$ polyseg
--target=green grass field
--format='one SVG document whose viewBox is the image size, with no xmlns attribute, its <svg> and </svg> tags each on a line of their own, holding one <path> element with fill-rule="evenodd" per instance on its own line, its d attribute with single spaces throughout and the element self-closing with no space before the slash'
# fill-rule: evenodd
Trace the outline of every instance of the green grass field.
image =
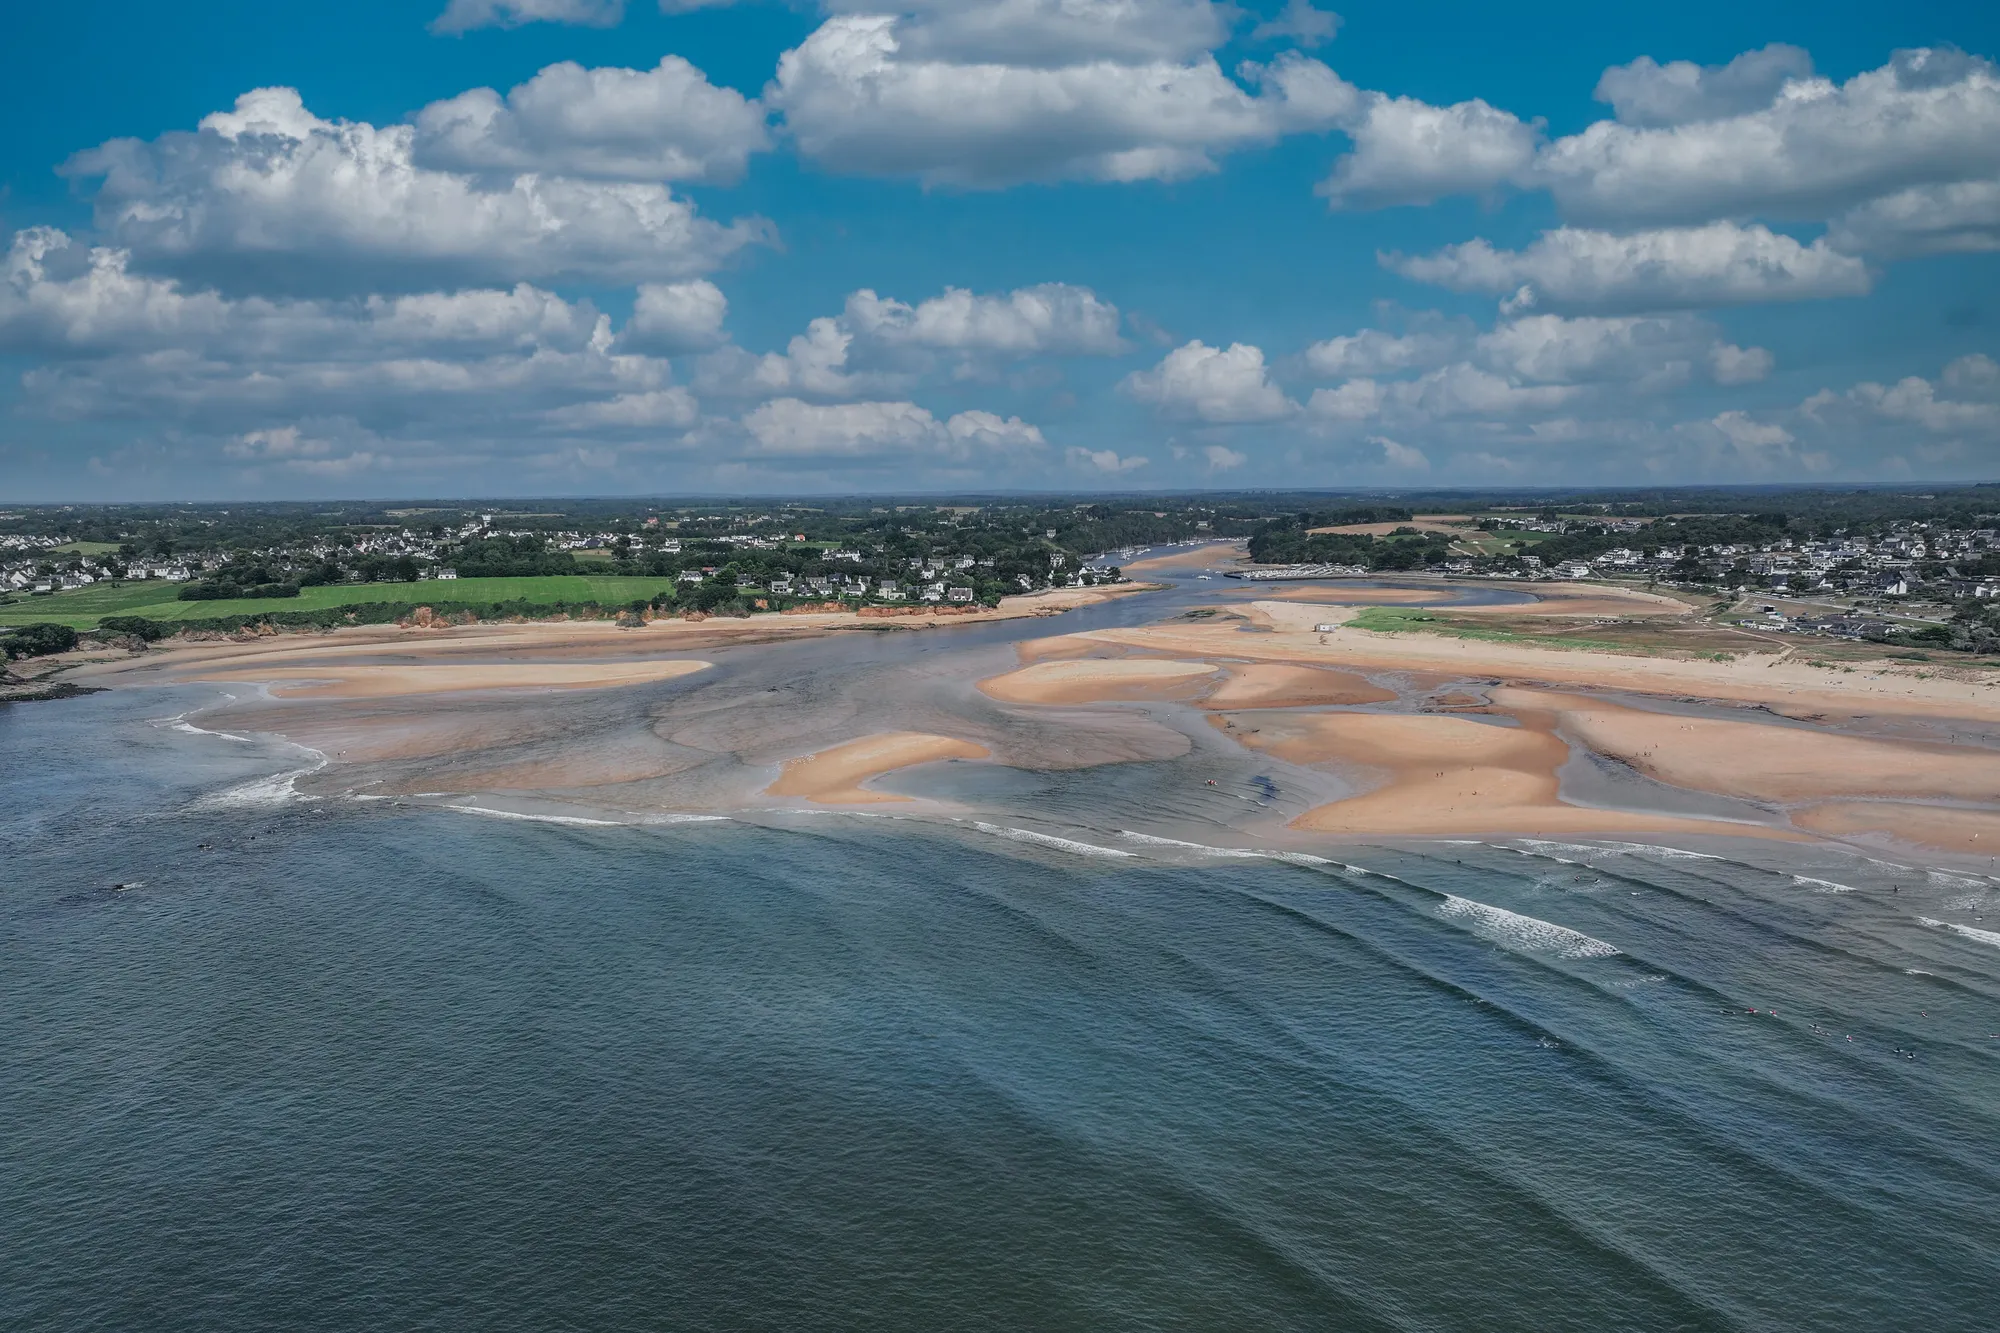
<svg viewBox="0 0 2000 1333">
<path fill-rule="evenodd" d="M 1345 623 L 1351 627 L 1378 633 L 1422 632 L 1450 637 L 1564 649 L 1583 649 L 1629 653 L 1648 653 L 1648 649 L 1617 641 L 1553 635 L 1530 634 L 1479 623 L 1439 619 L 1436 613 L 1412 608 L 1370 607 L 1362 610 Z"/>
<path fill-rule="evenodd" d="M 85 588 L 42 597 L 22 597 L 0 608 L 0 626 L 50 622 L 88 630 L 106 616 L 140 616 L 163 622 L 206 619 L 266 612 L 303 611 L 382 602 L 452 602 L 485 603 L 513 601 L 578 603 L 592 601 L 608 606 L 621 606 L 635 599 L 649 598 L 674 584 L 671 577 L 622 577 L 606 575 L 564 575 L 514 578 L 485 578 L 309 587 L 293 598 L 180 601 L 174 596 L 179 585 L 152 581 Z"/>
</svg>

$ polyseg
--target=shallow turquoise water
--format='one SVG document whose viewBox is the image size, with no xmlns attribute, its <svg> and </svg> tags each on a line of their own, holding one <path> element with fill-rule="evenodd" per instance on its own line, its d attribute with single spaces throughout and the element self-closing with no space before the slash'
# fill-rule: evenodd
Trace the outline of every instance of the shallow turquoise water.
<svg viewBox="0 0 2000 1333">
<path fill-rule="evenodd" d="M 11 1329 L 1991 1329 L 2000 1258 L 2000 943 L 1924 922 L 2000 929 L 1991 883 L 1825 853 L 1762 848 L 1753 862 L 1609 847 L 1416 845 L 1339 853 L 1366 870 L 1190 856 L 1083 858 L 956 828 L 830 818 L 776 827 L 574 828 L 349 804 L 217 805 L 203 797 L 284 765 L 273 752 L 148 726 L 162 700 L 127 693 L 0 711 L 0 1327 Z"/>
</svg>

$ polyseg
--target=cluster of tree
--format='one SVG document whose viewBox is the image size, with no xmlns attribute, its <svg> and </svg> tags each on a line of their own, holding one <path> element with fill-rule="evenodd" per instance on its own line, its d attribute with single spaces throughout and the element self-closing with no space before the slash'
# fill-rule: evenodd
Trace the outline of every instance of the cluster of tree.
<svg viewBox="0 0 2000 1333">
<path fill-rule="evenodd" d="M 65 624 L 38 623 L 0 630 L 0 651 L 9 660 L 27 657 L 43 656 L 66 651 L 77 646 L 78 632 Z"/>
<path fill-rule="evenodd" d="M 473 539 L 462 544 L 451 555 L 452 564 L 461 577 L 521 577 L 578 573 L 577 563 L 569 552 L 549 549 L 546 539 L 534 534 L 517 537 L 498 536 Z"/>
<path fill-rule="evenodd" d="M 1950 626 L 1925 627 L 1929 630 L 1942 631 L 1943 645 L 1961 651 L 1992 654 L 2000 652 L 2000 606 L 1991 601 L 1967 599 L 1958 604 Z"/>
<path fill-rule="evenodd" d="M 462 501 L 18 507 L 0 520 L 0 533 L 27 533 L 66 540 L 117 543 L 119 561 L 200 553 L 254 561 L 256 553 L 338 545 L 348 550 L 297 575 L 298 583 L 409 579 L 416 562 L 401 557 L 354 554 L 356 546 L 387 531 L 443 537 L 490 513 L 496 526 L 529 533 L 528 538 L 477 538 L 446 557 L 467 577 L 577 573 L 577 563 L 547 540 L 560 531 L 615 533 L 617 572 L 677 572 L 690 562 L 665 559 L 650 538 L 677 535 L 711 567 L 735 558 L 734 551 L 695 551 L 699 539 L 736 535 L 804 536 L 800 546 L 864 547 L 896 556 L 973 552 L 1003 561 L 1018 551 L 1015 573 L 1048 578 L 1047 555 L 1065 553 L 1073 570 L 1083 557 L 1127 546 L 1253 535 L 1274 522 L 1299 517 L 1304 528 L 1407 521 L 1413 513 L 1441 510 L 1505 510 L 1499 529 L 1514 515 L 1648 517 L 1662 520 L 1643 540 L 1714 545 L 1835 535 L 1874 536 L 1898 522 L 1929 521 L 1960 527 L 2000 525 L 2000 485 L 1911 488 L 1822 487 L 1380 492 L 1255 492 L 1028 499 L 993 496 L 710 501 L 536 500 L 474 507 Z M 1638 544 L 1630 534 L 1582 531 L 1532 549 L 1549 559 L 1588 558 L 1614 546 Z M 1325 549 L 1302 558 L 1374 563 L 1378 556 Z M 818 573 L 807 561 L 792 572 Z"/>
<path fill-rule="evenodd" d="M 1768 512 L 1751 515 L 1706 515 L 1657 520 L 1636 532 L 1618 532 L 1594 523 L 1534 542 L 1518 542 L 1518 550 L 1539 556 L 1547 563 L 1575 560 L 1588 561 L 1611 550 L 1622 548 L 1657 551 L 1661 547 L 1679 545 L 1692 550 L 1727 545 L 1764 546 L 1782 539 L 1811 540 L 1814 535 L 1784 513 Z"/>
<path fill-rule="evenodd" d="M 1350 518 L 1337 515 L 1334 523 L 1322 521 L 1329 516 L 1308 512 L 1275 518 L 1261 525 L 1250 537 L 1247 545 L 1253 562 L 1268 564 L 1350 564 L 1373 570 L 1407 571 L 1441 564 L 1451 556 L 1452 538 L 1446 533 L 1422 532 L 1413 527 L 1398 528 L 1381 538 L 1362 533 L 1312 532 L 1312 528 L 1399 521 L 1395 518 Z"/>
<path fill-rule="evenodd" d="M 282 598 L 299 596 L 299 582 L 282 579 L 267 566 L 260 563 L 228 564 L 199 581 L 183 584 L 177 595 L 181 601 L 221 600 L 239 598 Z"/>
</svg>

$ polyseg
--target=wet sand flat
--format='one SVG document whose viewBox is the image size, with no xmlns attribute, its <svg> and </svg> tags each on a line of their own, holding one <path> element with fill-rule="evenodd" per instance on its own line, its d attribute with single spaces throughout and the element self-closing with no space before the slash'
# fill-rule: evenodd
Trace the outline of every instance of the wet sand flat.
<svg viewBox="0 0 2000 1333">
<path fill-rule="evenodd" d="M 1375 633 L 1342 625 L 1322 634 L 1313 627 L 1332 618 L 1307 606 L 1259 600 L 1234 608 L 1274 632 L 1244 635 L 1230 625 L 1178 621 L 1136 628 L 1085 631 L 1082 637 L 1190 660 L 1214 657 L 1333 666 L 1370 671 L 1416 671 L 1467 677 L 1493 677 L 1525 683 L 1548 682 L 1633 692 L 1760 703 L 1783 710 L 1895 711 L 2000 722 L 2000 688 L 1990 681 L 1891 668 L 1886 664 L 1850 673 L 1825 671 L 1793 658 L 1751 653 L 1725 663 L 1697 657 L 1654 656 L 1450 637 L 1423 633 Z"/>
<path fill-rule="evenodd" d="M 1451 716 L 1356 714 L 1298 716 L 1276 727 L 1258 718 L 1258 730 L 1235 732 L 1245 745 L 1298 764 L 1340 764 L 1364 772 L 1375 785 L 1365 794 L 1311 808 L 1291 823 L 1298 830 L 1353 835 L 1392 835 L 1639 833 L 1730 834 L 1776 832 L 1742 824 L 1578 806 L 1561 800 L 1557 770 L 1569 756 L 1568 746 L 1545 730 L 1502 726 Z"/>
<path fill-rule="evenodd" d="M 1891 801 L 1828 802 L 1793 813 L 1793 822 L 1803 828 L 1832 836 L 1872 834 L 1990 860 L 2000 854 L 2000 811 L 1917 805 Z"/>
<path fill-rule="evenodd" d="M 1594 751 L 1617 758 L 1639 772 L 1675 786 L 1762 801 L 1786 804 L 1848 796 L 1990 800 L 2000 799 L 2000 754 L 1977 747 L 1885 741 L 1771 722 L 1725 720 L 1648 711 L 1555 691 L 1505 688 L 1492 690 L 1492 702 L 1509 710 L 1550 710 L 1566 730 Z"/>
<path fill-rule="evenodd" d="M 1040 704 L 1072 704 L 1165 697 L 1177 688 L 1216 674 L 1218 667 L 1209 663 L 1137 658 L 1091 659 L 1041 661 L 978 683 L 981 691 L 993 698 L 1009 702 Z"/>
<path fill-rule="evenodd" d="M 1398 698 L 1396 692 L 1377 686 L 1359 674 L 1323 668 L 1270 663 L 1228 664 L 1228 678 L 1207 693 L 1201 704 L 1210 709 L 1249 708 L 1292 708 L 1310 706 L 1345 706 L 1390 702 Z"/>
</svg>

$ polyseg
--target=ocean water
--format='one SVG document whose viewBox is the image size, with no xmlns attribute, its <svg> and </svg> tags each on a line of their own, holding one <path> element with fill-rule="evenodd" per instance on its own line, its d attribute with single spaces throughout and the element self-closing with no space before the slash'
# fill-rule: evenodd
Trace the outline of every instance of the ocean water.
<svg viewBox="0 0 2000 1333">
<path fill-rule="evenodd" d="M 6 1330 L 755 1329 L 1994 1329 L 2000 1307 L 2000 887 L 1988 875 L 1816 850 L 1515 841 L 1330 848 L 1323 860 L 1218 853 L 1116 828 L 824 817 L 630 827 L 538 823 L 368 802 L 284 800 L 296 751 L 175 729 L 168 695 L 139 691 L 0 710 L 0 1320 Z"/>
</svg>

